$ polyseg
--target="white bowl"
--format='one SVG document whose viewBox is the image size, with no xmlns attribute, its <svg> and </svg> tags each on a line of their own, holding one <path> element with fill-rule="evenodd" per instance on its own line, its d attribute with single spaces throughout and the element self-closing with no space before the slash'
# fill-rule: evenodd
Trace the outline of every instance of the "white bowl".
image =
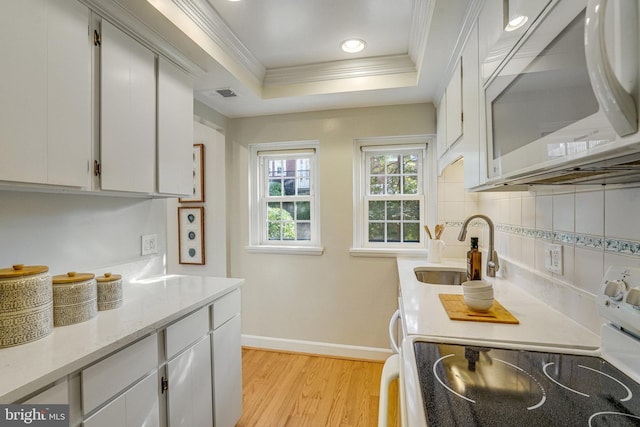
<svg viewBox="0 0 640 427">
<path fill-rule="evenodd" d="M 473 280 L 471 281 L 467 281 L 462 283 L 463 290 L 466 292 L 483 291 L 489 289 L 493 289 L 493 285 L 490 283 L 483 280 Z"/>
<path fill-rule="evenodd" d="M 465 295 L 464 298 L 464 302 L 468 308 L 474 311 L 488 311 L 493 305 L 494 299 L 480 299 L 469 297 Z"/>
<path fill-rule="evenodd" d="M 494 299 L 494 294 L 493 289 L 489 289 L 487 290 L 481 291 L 467 292 L 463 292 L 463 295 L 475 299 Z"/>
</svg>

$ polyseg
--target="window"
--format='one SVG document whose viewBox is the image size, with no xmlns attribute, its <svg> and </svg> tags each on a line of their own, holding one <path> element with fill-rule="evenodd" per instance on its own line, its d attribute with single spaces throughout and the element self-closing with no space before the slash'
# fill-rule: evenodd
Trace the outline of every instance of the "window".
<svg viewBox="0 0 640 427">
<path fill-rule="evenodd" d="M 251 229 L 249 250 L 290 253 L 321 254 L 322 250 L 319 243 L 319 204 L 317 155 L 319 146 L 319 142 L 290 142 L 288 143 L 275 143 L 255 144 L 250 146 L 250 166 L 252 203 L 251 208 Z"/>
<path fill-rule="evenodd" d="M 361 252 L 368 254 L 375 252 L 392 255 L 426 250 L 426 242 L 422 229 L 427 222 L 426 194 L 430 193 L 430 182 L 427 178 L 427 141 L 423 138 L 420 143 L 414 138 L 396 141 L 384 140 L 356 141 L 354 161 L 354 189 L 356 193 L 354 200 L 354 246 L 350 252 L 355 255 Z"/>
</svg>

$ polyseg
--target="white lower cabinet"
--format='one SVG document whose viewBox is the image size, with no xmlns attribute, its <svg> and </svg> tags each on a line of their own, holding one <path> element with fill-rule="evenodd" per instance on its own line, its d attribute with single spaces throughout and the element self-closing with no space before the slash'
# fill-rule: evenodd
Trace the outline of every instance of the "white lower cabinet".
<svg viewBox="0 0 640 427">
<path fill-rule="evenodd" d="M 169 427 L 184 426 L 213 426 L 212 376 L 211 372 L 212 366 L 210 337 L 208 335 L 173 359 L 168 362 L 167 367 L 168 382 L 167 401 L 168 423 Z"/>
<path fill-rule="evenodd" d="M 242 367 L 241 342 L 241 293 L 239 289 L 233 291 L 216 301 L 212 306 L 213 332 L 212 346 L 213 352 L 214 403 L 215 421 L 215 427 L 234 427 L 242 414 Z"/>
<path fill-rule="evenodd" d="M 241 324 L 240 315 L 236 315 L 213 332 L 213 369 L 215 397 L 214 395 L 215 421 L 215 427 L 234 427 L 242 414 L 242 382 L 241 345 L 240 341 L 241 335 Z"/>
<path fill-rule="evenodd" d="M 160 418 L 158 392 L 158 372 L 154 372 L 145 378 L 87 419 L 83 422 L 85 427 L 112 427 L 116 426 L 121 427 L 152 427 L 160 425 Z"/>
</svg>

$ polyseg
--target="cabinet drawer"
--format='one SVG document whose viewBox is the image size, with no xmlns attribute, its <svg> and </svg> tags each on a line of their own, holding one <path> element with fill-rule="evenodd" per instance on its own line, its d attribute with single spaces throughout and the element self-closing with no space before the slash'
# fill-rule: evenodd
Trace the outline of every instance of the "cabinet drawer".
<svg viewBox="0 0 640 427">
<path fill-rule="evenodd" d="M 230 319 L 241 312 L 241 294 L 240 289 L 237 289 L 215 301 L 212 307 L 213 315 L 213 329 L 217 328 Z"/>
<path fill-rule="evenodd" d="M 87 414 L 119 392 L 158 367 L 158 352 L 157 335 L 154 334 L 120 351 L 98 363 L 82 371 L 82 399 L 83 413 Z"/>
<path fill-rule="evenodd" d="M 170 359 L 182 350 L 208 333 L 209 329 L 209 320 L 208 307 L 204 307 L 173 324 L 166 329 L 166 341 L 167 359 Z"/>
<path fill-rule="evenodd" d="M 123 427 L 158 426 L 160 422 L 159 413 L 159 403 L 157 393 L 159 382 L 157 372 L 154 373 L 141 381 L 125 393 L 110 403 L 83 422 L 83 427 L 112 427 L 116 426 Z"/>
<path fill-rule="evenodd" d="M 69 404 L 68 388 L 68 383 L 65 378 L 63 381 L 41 392 L 29 399 L 22 403 L 26 404 Z"/>
</svg>

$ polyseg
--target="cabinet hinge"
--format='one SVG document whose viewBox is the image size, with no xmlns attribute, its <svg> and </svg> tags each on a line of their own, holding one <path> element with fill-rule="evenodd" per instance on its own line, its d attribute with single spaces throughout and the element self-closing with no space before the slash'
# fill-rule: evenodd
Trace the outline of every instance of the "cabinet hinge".
<svg viewBox="0 0 640 427">
<path fill-rule="evenodd" d="M 464 115 L 465 114 L 461 113 L 461 122 L 465 121 L 464 120 Z"/>
<path fill-rule="evenodd" d="M 164 376 L 162 377 L 161 378 L 161 394 L 168 390 L 168 378 L 165 378 Z"/>
<path fill-rule="evenodd" d="M 97 31 L 99 30 L 94 30 L 94 36 L 93 38 L 94 46 L 100 46 L 101 44 L 101 34 Z"/>
<path fill-rule="evenodd" d="M 96 160 L 94 160 L 94 176 L 96 176 L 96 177 L 101 175 L 101 167 L 100 163 Z"/>
</svg>

